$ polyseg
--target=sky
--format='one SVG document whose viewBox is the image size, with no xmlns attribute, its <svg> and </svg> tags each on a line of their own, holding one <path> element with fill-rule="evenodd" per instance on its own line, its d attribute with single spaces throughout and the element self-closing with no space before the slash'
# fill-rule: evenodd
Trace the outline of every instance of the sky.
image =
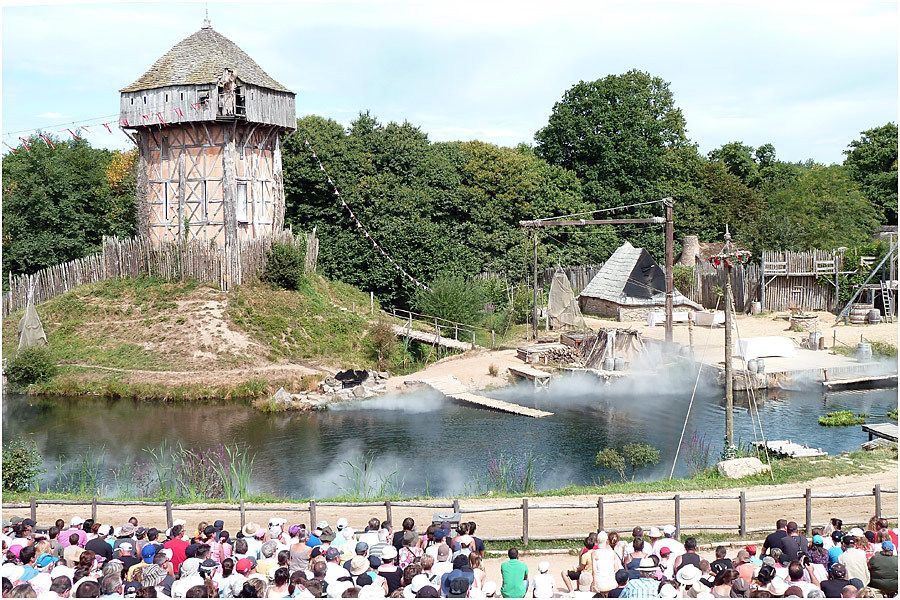
<svg viewBox="0 0 900 600">
<path fill-rule="evenodd" d="M 95 145 L 126 149 L 131 143 L 115 127 L 119 90 L 136 79 L 161 55 L 202 26 L 205 7 L 214 28 L 240 46 L 272 76 L 297 94 L 297 115 L 319 114 L 347 125 L 363 110 L 383 121 L 410 121 L 436 141 L 477 139 L 509 146 L 533 142 L 535 132 L 545 125 L 555 104 L 573 84 L 639 68 L 667 81 L 686 119 L 689 136 L 703 153 L 735 139 L 754 146 L 772 142 L 780 160 L 842 162 L 846 146 L 864 130 L 898 119 L 898 2 L 758 1 L 519 1 L 423 0 L 258 2 L 96 3 L 40 5 L 2 0 L 2 140 L 11 147 L 30 129 L 61 130 L 70 122 L 92 119 L 83 134 Z M 112 119 L 112 135 L 101 124 Z"/>
</svg>

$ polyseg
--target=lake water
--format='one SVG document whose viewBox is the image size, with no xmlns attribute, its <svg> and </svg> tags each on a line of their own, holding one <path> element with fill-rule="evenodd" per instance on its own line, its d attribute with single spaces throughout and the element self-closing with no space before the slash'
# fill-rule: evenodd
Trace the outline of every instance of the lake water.
<svg viewBox="0 0 900 600">
<path fill-rule="evenodd" d="M 343 405 L 334 410 L 305 414 L 263 414 L 240 402 L 213 404 L 171 404 L 98 399 L 34 398 L 9 393 L 3 398 L 3 438 L 28 433 L 44 456 L 50 458 L 46 482 L 73 468 L 85 452 L 103 462 L 103 483 L 110 494 L 115 486 L 114 469 L 148 457 L 147 448 L 158 448 L 163 440 L 197 449 L 237 443 L 250 448 L 255 456 L 252 489 L 292 497 L 328 497 L 352 487 L 346 460 L 359 465 L 372 454 L 373 481 L 391 477 L 406 494 L 448 494 L 472 492 L 485 477 L 490 459 L 504 456 L 519 464 L 529 452 L 534 458 L 538 489 L 556 488 L 569 483 L 589 483 L 606 474 L 592 464 L 599 449 L 640 440 L 661 449 L 661 464 L 640 473 L 642 479 L 668 476 L 690 398 L 694 378 L 685 376 L 605 386 L 591 379 L 568 378 L 556 381 L 549 394 L 515 386 L 487 394 L 554 412 L 552 417 L 534 419 L 460 406 L 428 392 Z M 834 453 L 857 449 L 867 438 L 859 427 L 827 428 L 817 425 L 817 417 L 829 411 L 844 409 L 871 414 L 876 421 L 897 404 L 896 389 L 840 392 L 769 392 L 758 399 L 759 411 L 767 439 L 789 439 Z M 685 434 L 686 441 L 695 433 L 711 443 L 714 462 L 723 445 L 724 399 L 720 390 L 700 389 L 694 401 Z M 746 396 L 735 402 L 735 436 L 744 443 L 756 439 Z M 686 474 L 688 466 L 680 459 L 675 474 Z M 54 457 L 67 457 L 57 466 Z"/>
</svg>

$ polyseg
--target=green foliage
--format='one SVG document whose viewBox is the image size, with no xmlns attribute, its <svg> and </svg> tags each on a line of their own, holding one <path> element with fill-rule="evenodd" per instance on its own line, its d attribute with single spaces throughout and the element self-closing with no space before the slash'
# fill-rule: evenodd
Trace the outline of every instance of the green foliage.
<svg viewBox="0 0 900 600">
<path fill-rule="evenodd" d="M 2 479 L 4 491 L 23 492 L 33 489 L 36 485 L 38 476 L 44 472 L 43 465 L 43 459 L 37 450 L 35 441 L 19 437 L 3 445 L 2 456 Z"/>
<path fill-rule="evenodd" d="M 865 195 L 877 209 L 882 224 L 897 224 L 898 186 L 898 128 L 896 123 L 891 122 L 882 126 L 863 131 L 859 139 L 852 141 L 845 153 L 847 157 L 844 164 L 853 180 L 857 182 Z"/>
<path fill-rule="evenodd" d="M 622 481 L 626 481 L 626 466 L 630 469 L 631 477 L 633 481 L 636 470 L 646 466 L 657 464 L 660 458 L 659 450 L 652 446 L 641 443 L 629 443 L 624 446 L 621 451 L 610 447 L 605 448 L 598 452 L 595 458 L 596 465 L 616 472 Z"/>
<path fill-rule="evenodd" d="M 49 348 L 42 346 L 34 346 L 18 352 L 9 360 L 6 369 L 6 374 L 9 382 L 13 387 L 24 388 L 32 384 L 41 383 L 49 380 L 56 374 L 57 368 Z"/>
<path fill-rule="evenodd" d="M 103 235 L 132 236 L 136 229 L 134 206 L 134 155 L 93 148 L 85 141 L 69 141 L 55 140 L 52 148 L 38 137 L 32 136 L 29 151 L 21 147 L 15 152 L 7 154 L 2 162 L 3 196 L 3 273 L 32 273 L 42 268 L 84 256 L 98 249 Z"/>
<path fill-rule="evenodd" d="M 849 176 L 845 167 L 838 165 L 826 166 L 813 166 L 803 171 L 798 178 L 783 186 L 765 186 L 766 207 L 752 226 L 748 237 L 751 245 L 755 250 L 770 249 L 801 251 L 817 248 L 827 248 L 848 247 L 868 242 L 878 222 L 876 211 Z"/>
<path fill-rule="evenodd" d="M 375 364 L 379 370 L 385 370 L 391 363 L 396 353 L 398 346 L 398 341 L 391 324 L 383 320 L 380 320 L 370 325 L 366 341 L 366 345 L 369 352 L 369 357 Z"/>
<path fill-rule="evenodd" d="M 857 290 L 865 281 L 871 272 L 871 268 L 877 265 L 889 249 L 879 241 L 859 244 L 843 252 L 843 270 L 853 272 L 838 274 L 839 291 L 838 298 L 838 304 L 842 307 L 846 304 Z M 819 284 L 825 286 L 832 285 L 834 281 L 834 276 L 820 276 L 818 280 Z M 864 267 L 861 261 L 862 257 L 875 257 L 875 263 L 869 268 Z"/>
<path fill-rule="evenodd" d="M 643 467 L 657 464 L 660 459 L 660 453 L 658 449 L 650 445 L 642 443 L 629 443 L 624 446 L 622 450 L 623 457 L 630 467 L 633 480 L 635 471 Z"/>
<path fill-rule="evenodd" d="M 431 283 L 428 290 L 420 290 L 415 299 L 415 304 L 418 311 L 424 314 L 471 325 L 477 324 L 481 320 L 484 306 L 484 297 L 480 282 L 466 279 L 460 276 L 449 275 L 440 277 Z"/>
<path fill-rule="evenodd" d="M 694 278 L 694 267 L 687 265 L 675 265 L 673 269 L 673 280 L 675 288 L 684 294 L 689 294 L 693 284 Z"/>
<path fill-rule="evenodd" d="M 619 474 L 622 481 L 626 481 L 625 473 L 626 465 L 625 458 L 616 449 L 607 447 L 599 451 L 595 458 L 595 465 L 614 471 Z"/>
<path fill-rule="evenodd" d="M 289 243 L 278 242 L 273 244 L 267 254 L 265 270 L 263 276 L 263 280 L 271 284 L 286 290 L 299 290 L 304 282 L 305 250 L 298 245 Z"/>
<path fill-rule="evenodd" d="M 897 421 L 898 419 L 898 410 L 899 409 L 895 408 L 889 411 L 886 415 L 887 418 L 893 420 Z"/>
<path fill-rule="evenodd" d="M 818 422 L 821 426 L 848 426 L 865 424 L 867 415 L 865 414 L 855 414 L 849 410 L 831 411 L 823 416 L 819 417 Z"/>
</svg>

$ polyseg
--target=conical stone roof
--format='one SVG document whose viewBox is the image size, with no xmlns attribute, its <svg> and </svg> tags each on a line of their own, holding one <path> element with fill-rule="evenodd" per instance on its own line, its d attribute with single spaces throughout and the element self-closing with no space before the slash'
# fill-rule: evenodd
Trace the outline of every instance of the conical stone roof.
<svg viewBox="0 0 900 600">
<path fill-rule="evenodd" d="M 178 43 L 152 65 L 150 69 L 132 84 L 120 90 L 120 92 L 131 92 L 178 85 L 193 85 L 214 84 L 226 68 L 231 69 L 240 81 L 261 87 L 283 92 L 291 91 L 273 79 L 247 54 L 233 42 L 207 25 Z"/>
</svg>

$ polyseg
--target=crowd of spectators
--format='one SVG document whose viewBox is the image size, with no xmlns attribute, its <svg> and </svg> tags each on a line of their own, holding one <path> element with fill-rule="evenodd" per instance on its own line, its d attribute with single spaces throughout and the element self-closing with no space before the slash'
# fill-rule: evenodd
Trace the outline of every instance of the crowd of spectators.
<svg viewBox="0 0 900 600">
<path fill-rule="evenodd" d="M 515 548 L 509 548 L 497 582 L 489 578 L 483 564 L 485 549 L 474 522 L 433 522 L 420 532 L 412 518 L 404 518 L 400 530 L 373 518 L 358 532 L 343 517 L 332 526 L 325 520 L 309 527 L 273 517 L 266 528 L 249 522 L 232 536 L 221 521 L 202 522 L 191 532 L 184 521 L 175 521 L 168 530 L 139 526 L 136 517 L 117 527 L 75 517 L 41 529 L 30 519 L 3 521 L 2 597 L 60 597 L 385 598 L 597 598 L 774 598 L 823 598 L 890 597 L 897 596 L 897 533 L 884 519 L 872 518 L 866 528 L 845 529 L 837 518 L 807 538 L 794 521 L 779 520 L 760 548 L 750 543 L 730 556 L 726 546 L 716 547 L 714 556 L 702 556 L 695 538 L 680 540 L 674 526 L 635 528 L 628 540 L 613 531 L 592 533 L 585 539 L 573 569 L 554 575 L 545 559 L 532 575 Z"/>
</svg>

